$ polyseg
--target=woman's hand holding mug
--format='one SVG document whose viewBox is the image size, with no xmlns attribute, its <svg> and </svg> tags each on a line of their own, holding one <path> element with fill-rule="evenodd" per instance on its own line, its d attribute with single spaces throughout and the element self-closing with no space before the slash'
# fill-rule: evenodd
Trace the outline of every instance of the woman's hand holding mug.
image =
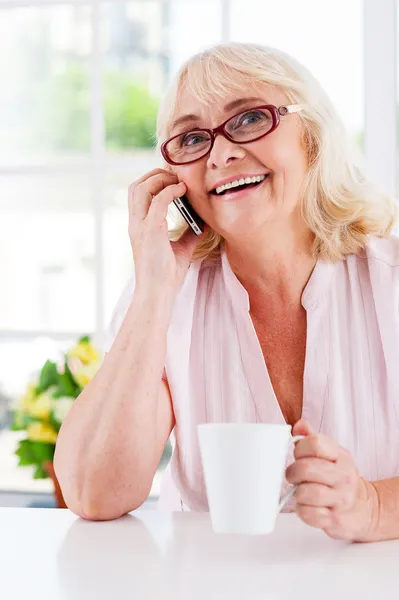
<svg viewBox="0 0 399 600">
<path fill-rule="evenodd" d="M 289 482 L 298 486 L 295 492 L 297 514 L 306 523 L 322 530 L 332 538 L 356 541 L 366 540 L 372 530 L 375 511 L 375 489 L 371 483 L 361 478 L 352 457 L 349 452 L 327 436 L 314 433 L 307 421 L 301 420 L 293 427 L 293 435 L 304 435 L 306 438 L 296 444 L 294 453 L 295 461 L 286 469 L 286 477 Z"/>
</svg>

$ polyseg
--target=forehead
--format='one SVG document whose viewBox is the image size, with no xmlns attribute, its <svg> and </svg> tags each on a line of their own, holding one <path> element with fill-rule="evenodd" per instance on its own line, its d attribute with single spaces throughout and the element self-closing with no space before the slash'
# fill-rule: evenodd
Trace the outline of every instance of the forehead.
<svg viewBox="0 0 399 600">
<path fill-rule="evenodd" d="M 256 82 L 249 85 L 236 86 L 237 88 L 228 93 L 220 94 L 213 93 L 208 95 L 207 101 L 202 100 L 192 91 L 187 83 L 183 84 L 177 95 L 174 113 L 171 122 L 171 130 L 175 130 L 186 128 L 192 123 L 213 126 L 243 109 L 253 106 L 263 104 L 273 104 L 277 106 L 288 103 L 288 98 L 284 91 L 265 82 Z M 181 121 L 182 117 L 188 117 L 191 116 L 198 118 Z"/>
</svg>

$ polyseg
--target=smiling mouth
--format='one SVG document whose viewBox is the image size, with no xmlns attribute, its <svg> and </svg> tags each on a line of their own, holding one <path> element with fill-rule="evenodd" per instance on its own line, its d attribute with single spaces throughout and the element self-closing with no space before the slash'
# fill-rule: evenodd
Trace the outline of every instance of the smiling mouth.
<svg viewBox="0 0 399 600">
<path fill-rule="evenodd" d="M 246 188 L 255 187 L 259 186 L 270 174 L 264 174 L 256 176 L 243 178 L 238 179 L 213 189 L 211 192 L 213 195 L 220 196 L 226 193 L 232 193 L 240 191 Z"/>
</svg>

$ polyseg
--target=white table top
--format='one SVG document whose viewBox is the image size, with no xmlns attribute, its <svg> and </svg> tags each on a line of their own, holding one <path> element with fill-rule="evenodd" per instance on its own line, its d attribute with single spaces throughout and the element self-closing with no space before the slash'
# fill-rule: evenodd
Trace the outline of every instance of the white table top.
<svg viewBox="0 0 399 600">
<path fill-rule="evenodd" d="M 140 510 L 113 522 L 94 523 L 80 520 L 67 510 L 0 508 L 0 598 L 7 600 L 137 600 L 194 600 L 198 599 L 249 600 L 296 600 L 373 600 L 399 599 L 399 541 L 370 544 L 350 544 L 332 540 L 319 531 L 305 525 L 294 515 L 281 515 L 274 533 L 269 536 L 250 537 L 213 534 L 207 513 L 166 513 Z"/>
</svg>

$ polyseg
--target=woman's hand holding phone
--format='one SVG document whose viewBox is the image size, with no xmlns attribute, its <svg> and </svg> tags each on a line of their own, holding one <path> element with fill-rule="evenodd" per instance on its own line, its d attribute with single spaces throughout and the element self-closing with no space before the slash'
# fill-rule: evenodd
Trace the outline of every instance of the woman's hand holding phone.
<svg viewBox="0 0 399 600">
<path fill-rule="evenodd" d="M 129 234 L 135 262 L 136 286 L 136 292 L 142 292 L 145 296 L 153 294 L 161 294 L 169 291 L 175 294 L 182 283 L 189 268 L 192 256 L 199 239 L 189 228 L 177 242 L 170 242 L 168 235 L 167 214 L 169 205 L 177 198 L 185 194 L 187 188 L 183 182 L 179 182 L 176 175 L 163 169 L 155 169 L 134 182 L 129 188 Z"/>
</svg>

